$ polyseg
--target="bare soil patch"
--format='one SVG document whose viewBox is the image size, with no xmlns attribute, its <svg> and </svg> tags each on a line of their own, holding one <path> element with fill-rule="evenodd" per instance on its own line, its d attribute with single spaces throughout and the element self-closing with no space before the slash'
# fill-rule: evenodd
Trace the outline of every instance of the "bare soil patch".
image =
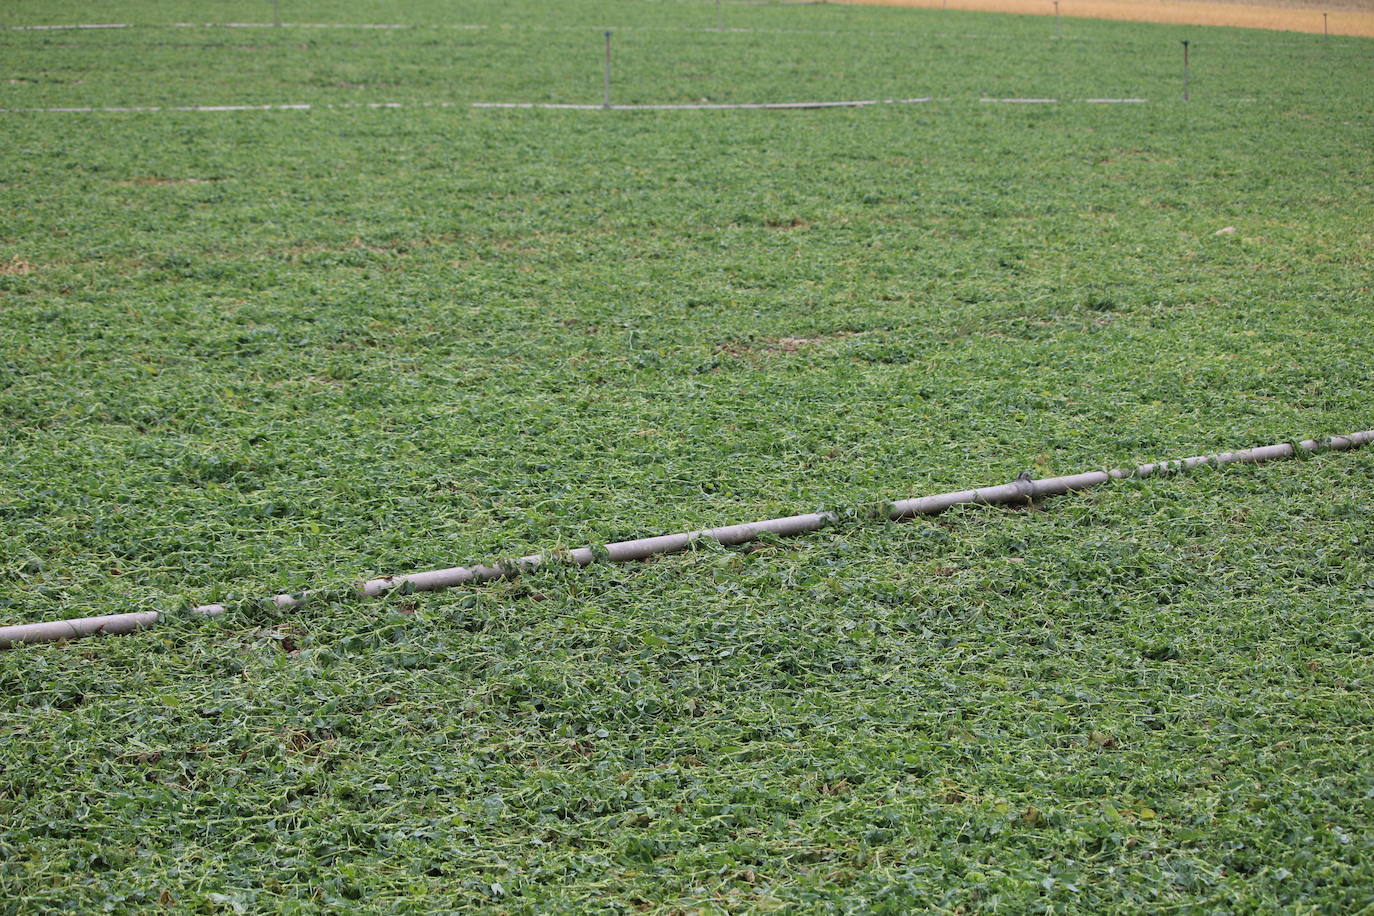
<svg viewBox="0 0 1374 916">
<path fill-rule="evenodd" d="M 1326 24 L 1331 34 L 1374 37 L 1374 0 L 1273 0 L 1270 4 L 1230 0 L 1060 0 L 1059 13 L 1067 18 L 1091 18 L 1211 26 L 1227 26 L 1303 32 L 1319 34 L 1323 33 L 1323 12 L 1327 14 Z M 1054 0 L 837 0 L 841 2 L 874 5 L 953 9 L 1053 16 Z"/>
</svg>

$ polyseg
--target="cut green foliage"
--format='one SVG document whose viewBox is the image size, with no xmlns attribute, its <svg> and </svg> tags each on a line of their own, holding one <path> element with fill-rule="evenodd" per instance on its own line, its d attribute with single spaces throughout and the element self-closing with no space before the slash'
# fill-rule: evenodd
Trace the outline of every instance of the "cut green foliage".
<svg viewBox="0 0 1374 916">
<path fill-rule="evenodd" d="M 1371 428 L 1371 44 L 1355 40 L 1083 21 L 1056 43 L 1042 19 L 843 7 L 726 4 L 727 23 L 757 31 L 716 34 L 711 3 L 607 2 L 535 3 L 281 5 L 286 21 L 416 23 L 407 30 L 172 29 L 175 20 L 271 21 L 271 4 L 20 2 L 4 23 L 131 21 L 138 29 L 55 33 L 4 31 L 0 106 L 599 100 L 599 29 L 615 29 L 617 102 L 943 96 L 932 105 L 815 112 L 550 112 L 450 108 L 0 116 L 0 624 L 151 609 L 172 617 L 147 634 L 0 653 L 0 911 L 857 911 L 1351 911 L 1370 902 L 1374 457 L 1369 452 L 1115 484 L 1027 511 L 966 509 L 908 524 L 845 523 L 805 538 L 536 576 L 438 595 L 324 601 L 290 613 L 252 604 L 212 622 L 176 612 L 201 603 L 824 508 L 858 511 L 882 499 Z M 979 96 L 1149 97 L 1145 106 L 983 106 Z M 1193 38 L 1193 102 L 1181 103 L 1176 39 Z"/>
</svg>

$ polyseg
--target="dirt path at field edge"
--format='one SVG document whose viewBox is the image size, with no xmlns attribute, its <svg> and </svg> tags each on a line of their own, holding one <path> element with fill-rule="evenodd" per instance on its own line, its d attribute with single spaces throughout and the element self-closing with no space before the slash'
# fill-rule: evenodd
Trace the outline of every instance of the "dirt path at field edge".
<svg viewBox="0 0 1374 916">
<path fill-rule="evenodd" d="M 1326 26 L 1332 34 L 1374 38 L 1374 3 L 1369 0 L 1336 0 L 1323 4 L 1321 0 L 1295 0 L 1284 5 L 1262 5 L 1211 0 L 1060 0 L 1059 13 L 1066 18 L 1090 18 L 1206 26 L 1229 26 L 1323 34 L 1323 12 L 1327 13 Z M 1009 13 L 1054 16 L 1054 0 L 835 0 L 840 3 Z"/>
</svg>

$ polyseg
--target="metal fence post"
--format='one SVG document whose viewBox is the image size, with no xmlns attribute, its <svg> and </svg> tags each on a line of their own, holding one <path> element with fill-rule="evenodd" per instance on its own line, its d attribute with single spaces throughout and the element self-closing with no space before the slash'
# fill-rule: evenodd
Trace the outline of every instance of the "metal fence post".
<svg viewBox="0 0 1374 916">
<path fill-rule="evenodd" d="M 1183 69 L 1183 97 L 1184 101 L 1190 101 L 1190 80 L 1189 57 L 1189 40 L 1182 40 L 1184 54 Z"/>
<path fill-rule="evenodd" d="M 611 105 L 611 94 L 612 32 L 608 30 L 604 33 L 605 39 L 604 77 L 603 94 L 603 108 L 609 109 Z"/>
</svg>

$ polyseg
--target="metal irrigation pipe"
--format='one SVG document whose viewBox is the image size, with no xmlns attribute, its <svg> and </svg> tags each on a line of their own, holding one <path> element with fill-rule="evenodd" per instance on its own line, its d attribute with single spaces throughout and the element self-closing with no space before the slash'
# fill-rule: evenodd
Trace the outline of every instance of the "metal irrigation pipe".
<svg viewBox="0 0 1374 916">
<path fill-rule="evenodd" d="M 820 512 L 614 543 L 599 547 L 584 547 L 564 552 L 526 556 L 508 564 L 464 566 L 371 579 L 356 586 L 359 596 L 378 596 L 394 590 L 432 591 L 513 576 L 551 562 L 587 566 L 597 561 L 626 562 L 683 550 L 699 539 L 710 539 L 728 547 L 754 540 L 766 532 L 783 536 L 815 531 L 840 520 L 836 512 Z M 1026 504 L 1037 499 L 1089 488 L 1119 479 L 1145 478 L 1206 465 L 1218 466 L 1286 459 L 1301 453 L 1351 450 L 1374 442 L 1374 429 L 1321 440 L 1305 440 L 1294 445 L 1286 443 L 1110 470 L 1106 470 L 1035 480 L 1026 475 L 1006 484 L 895 501 L 887 505 L 886 517 L 894 521 L 920 515 L 932 515 L 962 504 L 995 505 Z M 159 612 L 152 611 L 0 627 L 0 649 L 24 643 L 62 640 L 97 634 L 125 634 L 156 624 L 163 618 Z M 306 592 L 295 595 L 283 594 L 268 599 L 279 608 L 296 608 L 319 593 Z M 192 607 L 191 612 L 205 616 L 220 616 L 228 610 L 223 604 Z"/>
</svg>

